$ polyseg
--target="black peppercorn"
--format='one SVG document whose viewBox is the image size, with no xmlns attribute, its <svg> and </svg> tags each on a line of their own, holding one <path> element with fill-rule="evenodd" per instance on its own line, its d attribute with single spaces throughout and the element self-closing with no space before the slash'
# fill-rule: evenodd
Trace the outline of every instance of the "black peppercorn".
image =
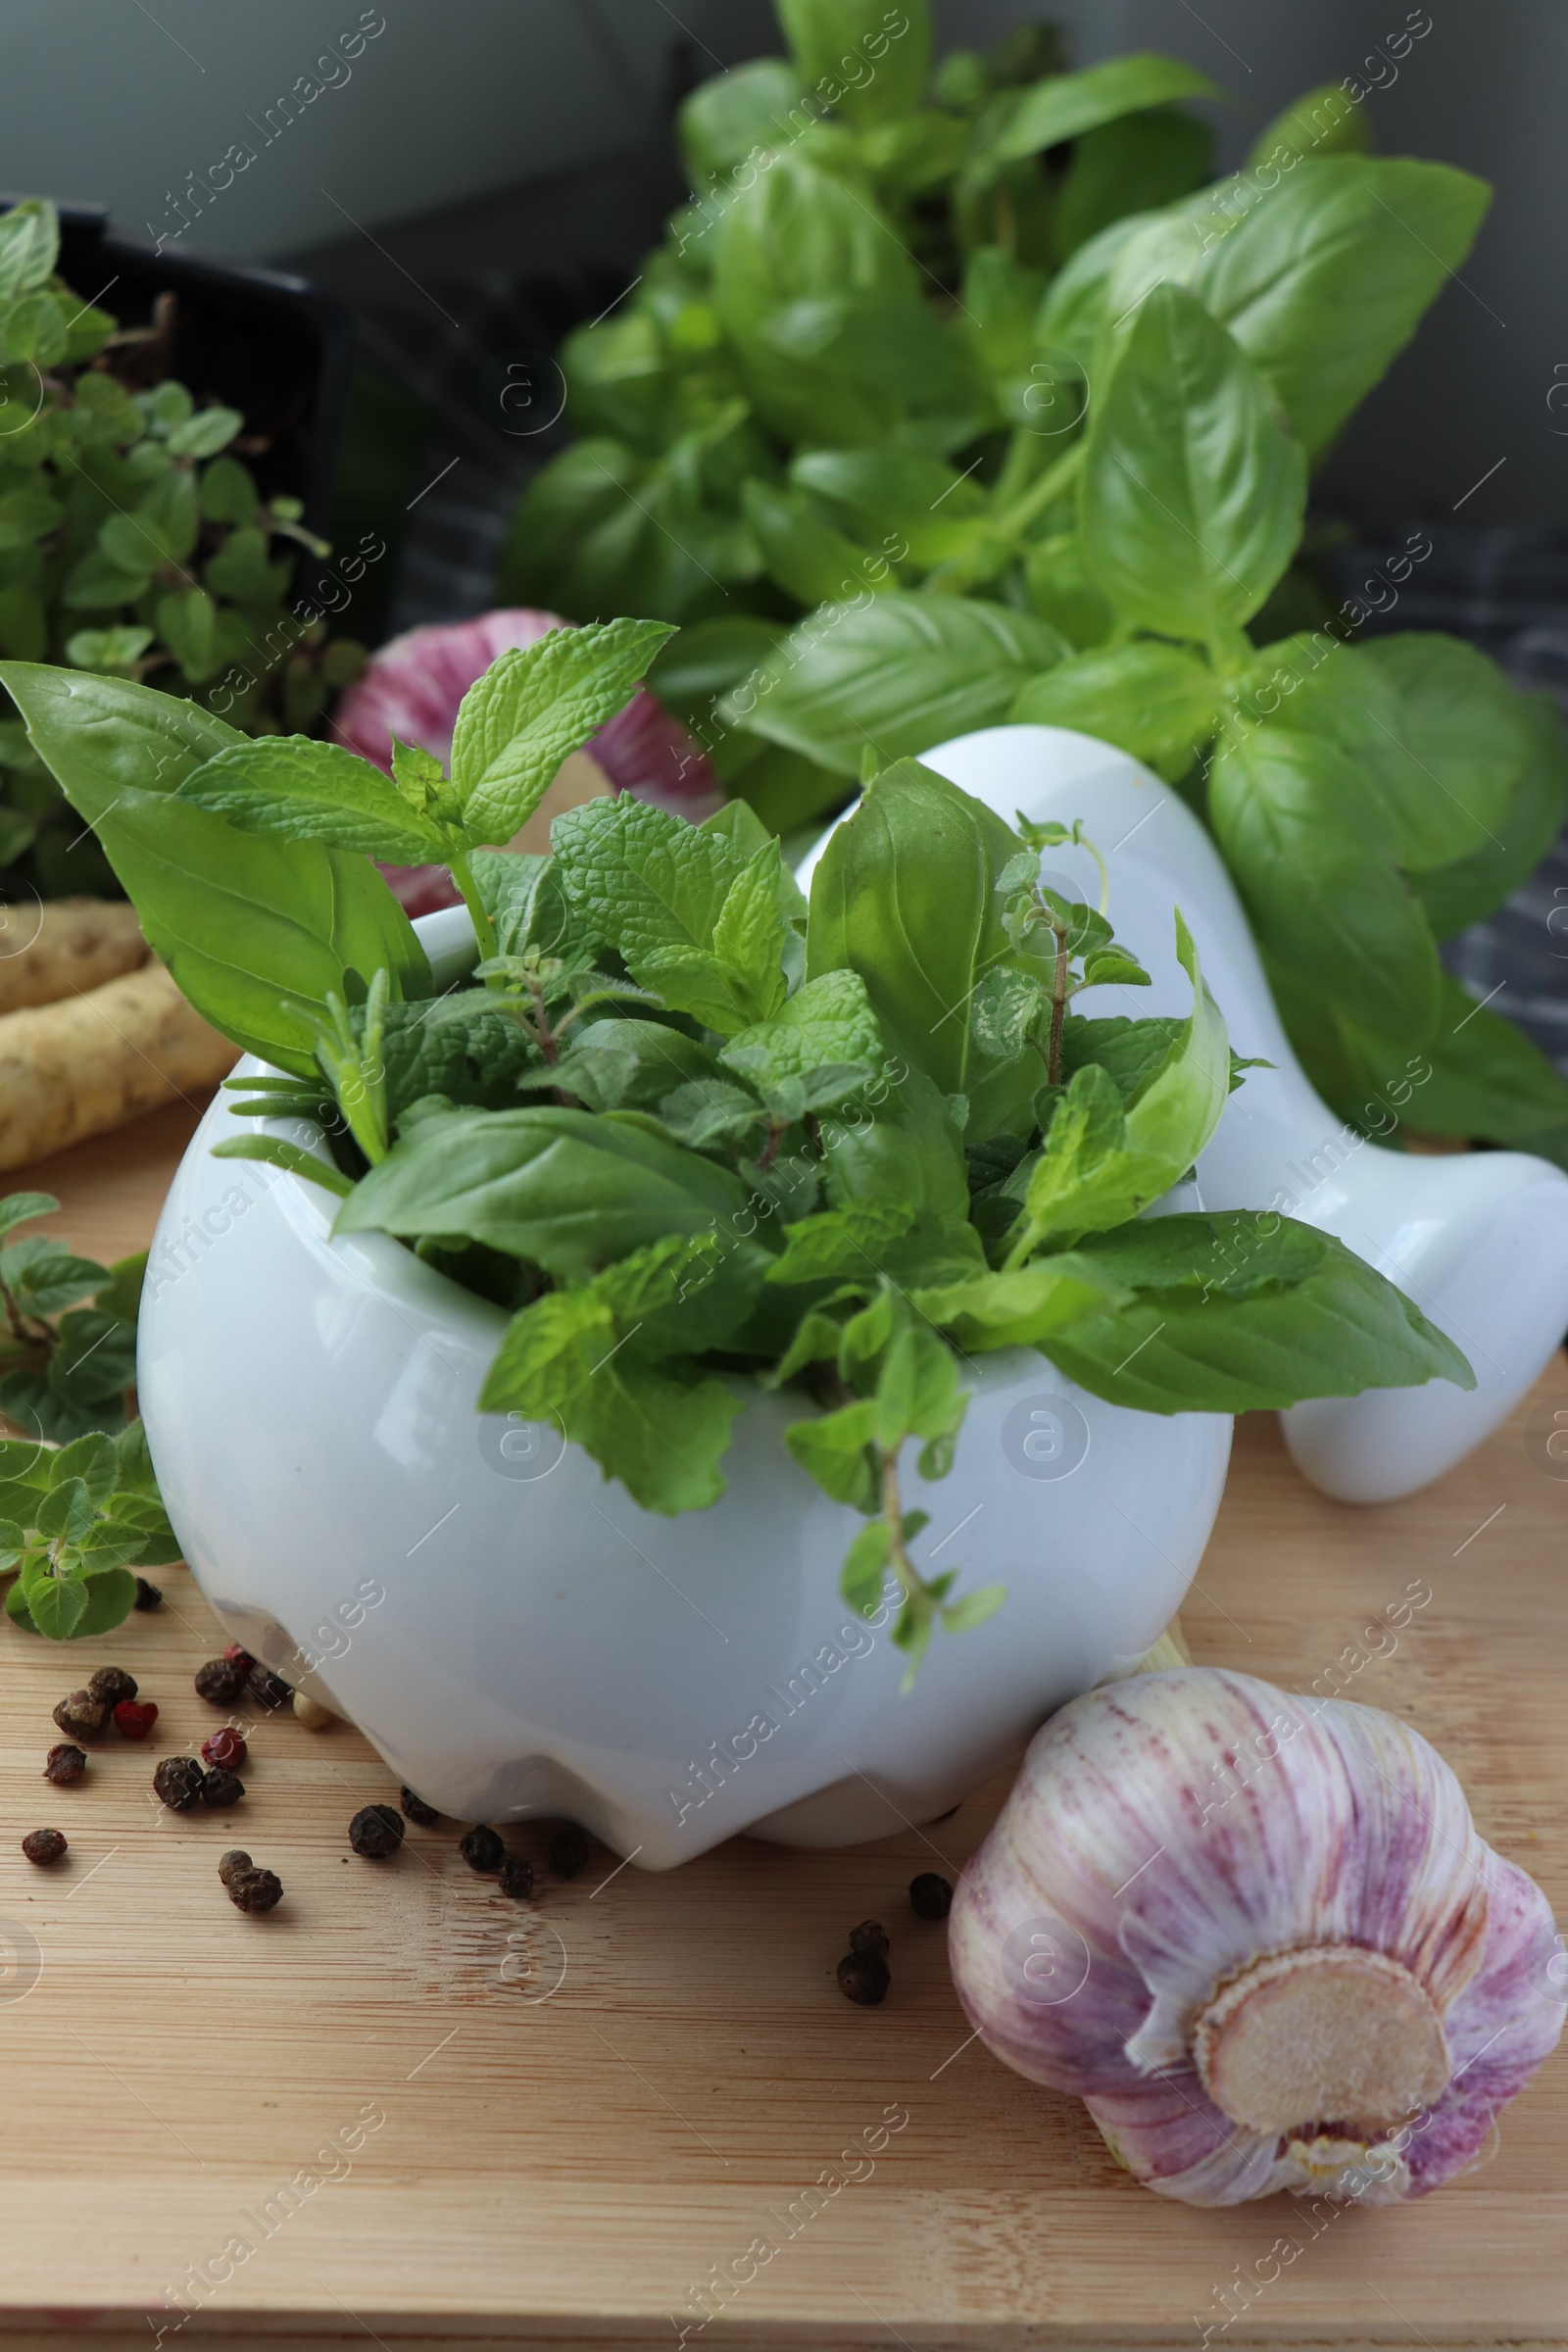
<svg viewBox="0 0 1568 2352">
<path fill-rule="evenodd" d="M 238 1802 L 245 1795 L 245 1785 L 235 1773 L 220 1766 L 208 1771 L 200 1793 L 207 1804 L 216 1808 L 226 1808 Z"/>
<path fill-rule="evenodd" d="M 503 1893 L 516 1900 L 527 1900 L 532 1892 L 535 1875 L 532 1863 L 521 1856 L 508 1855 L 501 1864 L 500 1886 Z"/>
<path fill-rule="evenodd" d="M 220 1859 L 218 1867 L 220 1880 L 226 1887 L 238 1873 L 251 1870 L 254 1866 L 250 1855 L 241 1849 L 229 1849 Z"/>
<path fill-rule="evenodd" d="M 162 1606 L 164 1596 L 162 1591 L 146 1579 L 138 1575 L 136 1579 L 136 1595 L 132 1605 L 138 1611 L 152 1611 Z"/>
<path fill-rule="evenodd" d="M 112 1719 L 112 1707 L 86 1690 L 81 1690 L 61 1700 L 52 1711 L 52 1719 L 61 1731 L 79 1740 L 93 1741 L 102 1737 Z"/>
<path fill-rule="evenodd" d="M 405 1785 L 400 1792 L 403 1810 L 408 1819 L 422 1827 L 433 1827 L 438 1825 L 440 1816 L 436 1809 L 429 1805 Z"/>
<path fill-rule="evenodd" d="M 353 1818 L 349 1826 L 349 1839 L 354 1850 L 365 1858 L 380 1860 L 396 1854 L 403 1840 L 405 1830 L 403 1818 L 394 1808 L 383 1804 L 363 1807 Z"/>
<path fill-rule="evenodd" d="M 941 1921 L 949 1915 L 953 1897 L 952 1883 L 939 1874 L 927 1872 L 916 1876 L 909 1885 L 908 1897 L 911 1908 L 919 1917 L 933 1921 Z"/>
<path fill-rule="evenodd" d="M 155 1769 L 153 1784 L 156 1793 L 165 1805 L 175 1811 L 188 1810 L 200 1800 L 207 1776 L 202 1766 L 193 1756 L 174 1755 L 164 1758 Z"/>
<path fill-rule="evenodd" d="M 259 1913 L 269 1911 L 281 1900 L 283 1891 L 281 1881 L 270 1871 L 261 1867 L 236 1872 L 227 1882 L 229 1898 L 242 1912 Z"/>
<path fill-rule="evenodd" d="M 459 1840 L 459 1851 L 476 1872 L 493 1872 L 499 1870 L 505 1858 L 504 1844 L 498 1834 L 490 1827 L 480 1826 L 469 1831 Z"/>
<path fill-rule="evenodd" d="M 845 1955 L 837 1965 L 837 1981 L 846 1997 L 860 2005 L 877 2005 L 885 1998 L 891 1980 L 888 1964 L 881 1954 L 868 1950 L 858 1950 Z"/>
<path fill-rule="evenodd" d="M 111 1710 L 122 1701 L 135 1700 L 138 1693 L 137 1681 L 122 1668 L 107 1666 L 99 1669 L 90 1677 L 87 1686 L 88 1694 L 106 1703 Z"/>
<path fill-rule="evenodd" d="M 60 1860 L 68 1849 L 68 1841 L 63 1833 L 52 1829 L 40 1829 L 29 1834 L 22 1840 L 22 1850 L 30 1863 L 42 1867 L 52 1865 Z"/>
<path fill-rule="evenodd" d="M 87 1762 L 86 1754 L 80 1747 L 70 1743 L 60 1743 L 48 1750 L 42 1776 L 58 1786 L 72 1786 L 82 1778 Z"/>
<path fill-rule="evenodd" d="M 568 1881 L 576 1878 L 587 1864 L 591 1851 L 591 1840 L 587 1833 L 576 1823 L 566 1823 L 554 1832 L 547 1842 L 546 1853 L 551 1868 L 561 1878 Z"/>
<path fill-rule="evenodd" d="M 290 1703 L 293 1694 L 291 1687 L 270 1667 L 257 1662 L 249 1673 L 248 1693 L 251 1703 L 267 1714 Z"/>
<path fill-rule="evenodd" d="M 869 1952 L 885 1958 L 889 1949 L 889 1937 L 879 1922 L 868 1920 L 861 1923 L 851 1931 L 849 1940 L 852 1952 L 862 1953 Z"/>
<path fill-rule="evenodd" d="M 207 1661 L 197 1669 L 193 1680 L 196 1692 L 210 1703 L 219 1706 L 230 1706 L 239 1697 L 246 1678 L 231 1660 L 220 1657 Z"/>
</svg>

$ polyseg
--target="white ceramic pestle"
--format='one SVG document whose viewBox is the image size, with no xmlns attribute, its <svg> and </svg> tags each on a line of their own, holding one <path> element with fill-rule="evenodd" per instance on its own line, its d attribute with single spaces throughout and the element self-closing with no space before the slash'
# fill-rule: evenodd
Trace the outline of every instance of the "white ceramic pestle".
<svg viewBox="0 0 1568 2352">
<path fill-rule="evenodd" d="M 1082 820 L 1110 869 L 1109 919 L 1152 976 L 1152 989 L 1101 988 L 1083 1008 L 1098 1015 L 1186 1012 L 1192 994 L 1174 956 L 1173 908 L 1180 905 L 1237 1052 L 1276 1065 L 1247 1073 L 1198 1169 L 1205 1208 L 1274 1208 L 1333 1234 L 1402 1288 L 1464 1351 L 1478 1379 L 1473 1393 L 1444 1382 L 1299 1404 L 1281 1416 L 1297 1465 L 1317 1487 L 1347 1501 L 1393 1499 L 1433 1481 L 1490 1434 L 1535 1381 L 1568 1329 L 1568 1177 L 1544 1161 L 1515 1152 L 1421 1156 L 1381 1148 L 1347 1127 L 1314 1092 L 1286 1040 L 1241 905 L 1214 846 L 1179 795 L 1124 752 L 1070 729 L 1013 724 L 965 735 L 922 755 L 923 761 L 1006 818 Z M 1420 1060 L 1369 1109 L 1369 1124 L 1420 1128 Z M 1096 904 L 1099 878 L 1086 851 L 1060 850 L 1044 858 Z M 804 882 L 823 846 L 819 841 L 800 870 Z"/>
</svg>

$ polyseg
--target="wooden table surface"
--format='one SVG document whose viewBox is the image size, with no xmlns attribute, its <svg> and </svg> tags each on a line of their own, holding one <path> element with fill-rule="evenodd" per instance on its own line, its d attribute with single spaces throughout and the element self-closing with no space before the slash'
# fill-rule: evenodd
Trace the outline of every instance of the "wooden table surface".
<svg viewBox="0 0 1568 2352">
<path fill-rule="evenodd" d="M 273 1721 L 255 1732 L 244 1805 L 224 1816 L 171 1817 L 151 1799 L 152 1765 L 214 1728 L 190 1676 L 221 1638 L 184 1570 L 168 1572 L 166 1607 L 69 1654 L 0 1626 L 0 2326 L 24 2342 L 65 2328 L 136 2348 L 222 2333 L 229 2342 L 633 2344 L 916 2346 L 1250 2345 L 1568 2344 L 1568 2050 L 1505 2115 L 1483 2166 L 1428 2202 L 1311 2223 L 1290 2198 L 1209 2215 L 1162 2203 L 1117 2172 L 1078 2103 L 1020 2081 L 971 2038 L 948 1978 L 943 1932 L 912 1918 L 904 1890 L 917 1869 L 957 1870 L 994 1816 L 1000 1783 L 940 1825 L 854 1850 L 809 1855 L 740 1839 L 665 1877 L 595 1859 L 576 1883 L 553 1881 L 529 1830 L 509 1837 L 542 1865 L 535 1905 L 514 1906 L 459 1859 L 456 1825 L 412 1831 L 400 1857 L 377 1867 L 348 1853 L 349 1815 L 398 1789 L 358 1734 Z M 1223 1511 L 1183 1619 L 1196 1655 L 1305 1689 L 1337 1660 L 1350 1695 L 1406 1716 L 1458 1769 L 1485 1838 L 1535 1874 L 1568 1917 L 1567 1489 L 1527 1445 L 1529 1414 L 1568 1389 L 1559 1355 L 1531 1407 L 1437 1487 L 1400 1504 L 1355 1510 L 1319 1496 L 1291 1470 L 1271 1419 L 1243 1423 Z M 143 1244 L 191 1116 L 182 1106 L 13 1179 L 58 1192 L 68 1238 L 106 1256 Z M 54 1700 L 104 1657 L 126 1664 L 163 1711 L 152 1742 L 99 1747 L 80 1786 L 58 1791 L 39 1778 Z M 873 1915 L 891 1932 L 893 1992 L 876 2011 L 847 2004 L 832 1976 L 852 1923 Z M 238 1915 L 218 1884 L 217 1856 L 236 1840 L 280 1873 L 287 1900 L 264 1920 Z M 18 1840 L 37 1825 L 67 1830 L 70 1857 L 48 1875 L 24 1862 Z M 1386 1611 L 1414 1591 L 1431 1593 L 1397 1635 Z M 1269 2250 L 1288 2231 L 1302 2249 L 1288 2269 Z"/>
</svg>

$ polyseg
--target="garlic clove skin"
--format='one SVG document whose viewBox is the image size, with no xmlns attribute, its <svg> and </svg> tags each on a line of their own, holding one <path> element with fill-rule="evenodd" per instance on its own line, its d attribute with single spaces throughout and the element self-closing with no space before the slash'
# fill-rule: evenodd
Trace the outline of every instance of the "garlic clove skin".
<svg viewBox="0 0 1568 2352">
<path fill-rule="evenodd" d="M 1084 2097 L 1118 2160 L 1157 2192 L 1199 2204 L 1228 2204 L 1289 2188 L 1385 2203 L 1431 2189 L 1476 2157 L 1497 2113 L 1556 2043 L 1568 2004 L 1567 1967 L 1541 1890 L 1478 1838 L 1458 1781 L 1425 1740 L 1395 1718 L 1351 1703 L 1301 1698 L 1225 1670 L 1181 1668 L 1102 1687 L 1067 1706 L 1036 1736 L 1011 1797 L 961 1881 L 949 1927 L 954 1973 L 966 2012 L 996 2052 L 1027 2076 Z"/>
</svg>

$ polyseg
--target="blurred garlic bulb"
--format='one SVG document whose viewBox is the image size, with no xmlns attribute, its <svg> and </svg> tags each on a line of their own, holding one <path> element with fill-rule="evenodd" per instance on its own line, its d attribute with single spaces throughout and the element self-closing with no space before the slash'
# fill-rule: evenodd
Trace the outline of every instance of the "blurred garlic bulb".
<svg viewBox="0 0 1568 2352">
<path fill-rule="evenodd" d="M 1102 1686 L 1062 1709 L 1034 1739 L 1010 1799 L 964 1874 L 951 1913 L 951 1964 L 963 2006 L 991 2048 L 1025 2076 L 1082 2096 L 1116 2158 L 1156 2192 L 1197 2205 L 1226 2205 L 1288 2189 L 1384 2203 L 1427 2192 L 1459 2172 L 1483 2147 L 1494 2118 L 1556 2045 L 1568 2007 L 1568 1957 L 1541 1889 L 1477 1837 L 1457 1779 L 1424 1739 L 1390 1715 L 1347 1701 L 1313 1702 L 1229 1671 L 1184 1668 Z"/>
</svg>

